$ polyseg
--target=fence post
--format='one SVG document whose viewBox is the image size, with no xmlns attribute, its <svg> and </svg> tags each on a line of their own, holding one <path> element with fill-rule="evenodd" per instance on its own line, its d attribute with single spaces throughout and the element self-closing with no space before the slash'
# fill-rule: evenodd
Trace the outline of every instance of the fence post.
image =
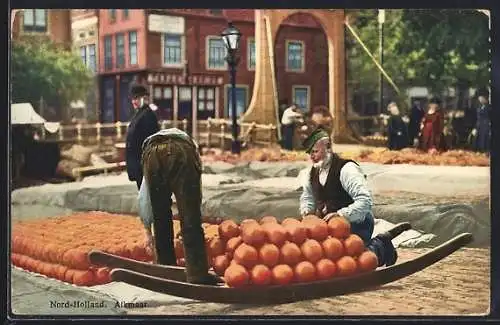
<svg viewBox="0 0 500 325">
<path fill-rule="evenodd" d="M 115 123 L 116 127 L 116 131 L 117 139 L 121 139 L 122 135 L 122 132 L 121 127 L 122 123 L 119 121 Z"/>
<path fill-rule="evenodd" d="M 41 128 L 41 139 L 44 140 L 46 139 L 46 131 L 45 126 L 44 124 Z"/>
<path fill-rule="evenodd" d="M 257 126 L 256 122 L 252 122 L 251 129 L 249 133 L 249 144 L 252 144 L 254 142 L 256 135 L 256 124 Z"/>
<path fill-rule="evenodd" d="M 209 118 L 207 120 L 207 147 L 210 148 L 211 148 L 211 141 L 212 133 L 211 135 L 212 120 L 213 119 Z"/>
<path fill-rule="evenodd" d="M 82 126 L 79 122 L 76 126 L 77 132 L 77 142 L 80 143 L 82 142 Z"/>
<path fill-rule="evenodd" d="M 62 141 L 64 138 L 64 126 L 62 125 L 60 125 L 59 132 L 58 131 L 59 136 L 59 140 Z"/>
<path fill-rule="evenodd" d="M 225 123 L 223 123 L 221 124 L 220 137 L 220 144 L 221 150 L 224 150 L 225 144 L 225 127 L 226 127 Z"/>
<path fill-rule="evenodd" d="M 95 124 L 96 130 L 96 139 L 98 144 L 100 144 L 101 140 L 101 122 L 100 124 L 99 122 Z"/>
</svg>

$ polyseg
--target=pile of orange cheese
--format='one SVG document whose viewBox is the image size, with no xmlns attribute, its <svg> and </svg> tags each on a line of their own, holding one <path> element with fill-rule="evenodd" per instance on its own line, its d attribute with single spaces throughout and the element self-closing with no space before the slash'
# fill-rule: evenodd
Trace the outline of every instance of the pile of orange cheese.
<svg viewBox="0 0 500 325">
<path fill-rule="evenodd" d="M 301 222 L 295 218 L 286 218 L 281 223 L 273 216 L 265 216 L 258 221 L 253 219 L 247 219 L 238 224 L 231 220 L 225 220 L 218 227 L 218 234 L 207 240 L 207 252 L 209 263 L 217 274 L 223 277 L 227 285 L 231 287 L 241 287 L 251 285 L 283 285 L 300 282 L 309 282 L 353 275 L 358 273 L 371 271 L 377 268 L 378 264 L 377 256 L 366 248 L 362 239 L 350 231 L 350 223 L 342 217 L 334 217 L 327 222 L 313 215 L 308 215 Z M 176 239 L 175 244 L 177 257 L 183 257 L 183 251 L 182 240 Z"/>
<path fill-rule="evenodd" d="M 146 249 L 144 231 L 139 219 L 132 216 L 112 214 L 104 212 L 86 212 L 67 216 L 20 222 L 14 224 L 12 229 L 11 244 L 11 261 L 13 265 L 29 271 L 37 273 L 69 283 L 81 286 L 90 286 L 110 282 L 109 268 L 92 266 L 88 259 L 88 252 L 93 248 L 121 256 L 143 261 L 148 261 L 152 260 L 151 250 Z"/>
</svg>

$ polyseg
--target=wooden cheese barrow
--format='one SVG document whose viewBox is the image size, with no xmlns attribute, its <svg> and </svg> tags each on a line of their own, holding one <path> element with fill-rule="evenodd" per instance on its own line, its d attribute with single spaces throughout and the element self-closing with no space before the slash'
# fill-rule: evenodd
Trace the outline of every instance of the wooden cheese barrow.
<svg viewBox="0 0 500 325">
<path fill-rule="evenodd" d="M 111 273 L 112 280 L 119 281 L 160 293 L 202 301 L 233 304 L 279 304 L 328 297 L 362 291 L 395 281 L 420 271 L 437 262 L 470 243 L 474 239 L 471 233 L 463 233 L 424 254 L 410 260 L 388 267 L 380 268 L 371 272 L 359 274 L 347 277 L 338 277 L 330 279 L 304 283 L 294 283 L 286 285 L 275 285 L 259 287 L 230 288 L 223 284 L 217 285 L 199 285 L 186 282 L 185 271 L 184 267 L 153 264 L 125 258 L 100 251 L 91 251 L 88 256 L 92 264 L 107 266 L 113 269 Z M 394 229 L 409 229 L 409 224 L 399 224 Z"/>
</svg>

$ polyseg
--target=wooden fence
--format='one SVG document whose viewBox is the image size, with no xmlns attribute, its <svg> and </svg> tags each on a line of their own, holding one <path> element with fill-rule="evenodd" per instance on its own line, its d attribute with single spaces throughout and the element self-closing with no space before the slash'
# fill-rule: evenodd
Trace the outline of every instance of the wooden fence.
<svg viewBox="0 0 500 325">
<path fill-rule="evenodd" d="M 49 133 L 42 127 L 40 141 L 72 144 L 74 143 L 91 145 L 92 144 L 113 144 L 125 141 L 126 133 L 128 128 L 129 122 L 118 122 L 114 123 L 77 124 L 61 125 L 57 133 Z M 165 129 L 171 127 L 176 127 L 190 133 L 197 142 L 208 147 L 219 147 L 223 149 L 227 148 L 231 141 L 232 137 L 231 133 L 232 127 L 231 121 L 223 119 L 209 119 L 197 121 L 193 126 L 186 120 L 176 122 L 171 120 L 164 120 L 160 121 L 160 128 Z M 240 129 L 239 137 L 241 141 L 251 145 L 270 145 L 276 142 L 276 126 L 272 124 L 266 125 L 251 123 L 242 123 L 238 122 Z M 188 129 L 192 127 L 192 132 Z"/>
</svg>

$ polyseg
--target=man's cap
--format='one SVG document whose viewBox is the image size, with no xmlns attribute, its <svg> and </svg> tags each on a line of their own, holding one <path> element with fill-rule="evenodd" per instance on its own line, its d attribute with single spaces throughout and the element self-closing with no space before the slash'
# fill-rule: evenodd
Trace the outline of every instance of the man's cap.
<svg viewBox="0 0 500 325">
<path fill-rule="evenodd" d="M 303 142 L 303 147 L 305 148 L 306 152 L 306 153 L 310 153 L 315 144 L 321 139 L 324 138 L 329 138 L 329 134 L 321 127 L 317 127 Z"/>
<path fill-rule="evenodd" d="M 132 98 L 136 97 L 147 96 L 149 93 L 147 89 L 144 85 L 136 84 L 130 88 L 130 95 Z"/>
</svg>

